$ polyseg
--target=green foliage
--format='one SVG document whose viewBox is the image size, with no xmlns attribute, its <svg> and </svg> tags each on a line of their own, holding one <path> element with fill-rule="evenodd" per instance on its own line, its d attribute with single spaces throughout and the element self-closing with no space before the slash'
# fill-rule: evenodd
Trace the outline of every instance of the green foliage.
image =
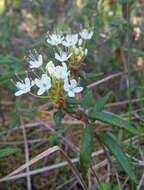
<svg viewBox="0 0 144 190">
<path fill-rule="evenodd" d="M 81 102 L 82 101 L 78 100 L 68 97 L 67 99 L 67 103 L 74 104 L 81 104 Z"/>
<path fill-rule="evenodd" d="M 65 111 L 71 114 L 77 114 L 77 110 L 80 106 L 84 109 L 84 113 L 87 113 L 89 109 L 93 111 L 87 115 L 90 122 L 97 120 L 104 123 L 108 123 L 110 127 L 114 126 L 118 127 L 116 131 L 108 134 L 100 133 L 101 140 L 118 160 L 123 168 L 132 180 L 136 180 L 126 155 L 119 145 L 121 143 L 132 149 L 136 154 L 138 147 L 135 141 L 124 143 L 121 141 L 129 135 L 143 135 L 144 131 L 143 124 L 143 86 L 144 77 L 143 73 L 143 63 L 138 67 L 138 58 L 144 58 L 143 46 L 142 42 L 144 29 L 143 22 L 132 23 L 134 18 L 143 20 L 143 12 L 144 8 L 140 1 L 127 0 L 109 1 L 84 0 L 78 1 L 83 4 L 82 8 L 69 6 L 70 1 L 32 0 L 28 6 L 23 8 L 23 1 L 18 0 L 14 0 L 13 6 L 6 12 L 5 16 L 0 18 L 0 37 L 1 41 L 0 48 L 0 70 L 1 100 L 5 99 L 5 93 L 10 89 L 9 95 L 12 97 L 12 101 L 15 101 L 12 94 L 15 86 L 13 84 L 15 81 L 16 75 L 21 77 L 25 74 L 31 77 L 32 73 L 28 74 L 21 68 L 23 56 L 26 52 L 26 49 L 36 48 L 43 52 L 54 61 L 54 53 L 50 49 L 46 41 L 47 37 L 41 40 L 41 34 L 50 29 L 52 31 L 58 22 L 58 31 L 63 30 L 66 35 L 65 27 L 73 32 L 75 28 L 92 28 L 94 32 L 93 39 L 87 43 L 88 52 L 88 56 L 84 61 L 85 66 L 84 70 L 80 68 L 77 72 L 82 79 L 88 79 L 88 83 L 95 82 L 96 78 L 100 76 L 102 72 L 108 76 L 116 72 L 123 72 L 124 68 L 123 62 L 123 58 L 127 61 L 127 56 L 128 50 L 127 39 L 128 21 L 123 16 L 124 11 L 123 8 L 124 4 L 130 2 L 130 20 L 131 18 L 130 29 L 133 34 L 130 34 L 131 58 L 131 71 L 134 71 L 131 76 L 132 87 L 128 90 L 132 98 L 141 98 L 140 102 L 136 104 L 133 108 L 141 107 L 141 112 L 135 123 L 136 128 L 123 119 L 113 114 L 102 111 L 111 94 L 110 89 L 113 91 L 113 101 L 122 100 L 127 100 L 127 88 L 125 84 L 125 77 L 115 80 L 98 85 L 93 89 L 94 95 L 91 90 L 86 89 L 86 94 L 79 100 L 72 98 L 67 98 L 65 106 Z M 88 125 L 83 132 L 81 152 L 81 163 L 83 172 L 85 175 L 91 164 L 91 156 L 93 144 L 92 139 L 92 128 Z M 23 110 L 23 99 L 15 102 L 15 109 L 6 113 L 6 116 L 10 116 L 11 120 L 9 127 L 12 128 L 16 126 L 20 123 L 20 117 L 26 117 L 33 118 L 37 116 L 37 106 L 30 109 Z M 61 145 L 58 136 L 63 135 L 63 131 L 59 130 L 50 134 L 51 138 L 50 145 Z M 65 116 L 61 108 L 58 112 L 54 113 L 53 117 L 57 126 L 61 126 L 61 120 Z M 113 187 L 114 181 L 111 185 L 103 184 L 98 185 L 98 190 L 119 190 L 118 184 Z M 29 36 L 28 32 L 18 28 L 24 23 L 31 30 L 33 26 L 37 28 L 33 34 Z M 117 114 L 128 111 L 127 106 L 122 107 L 118 106 L 110 109 Z M 134 30 L 136 26 L 142 31 L 138 40 L 134 39 L 136 33 Z M 56 11 L 61 2 L 65 2 L 66 7 L 62 7 L 62 14 Z M 3 149 L 9 156 L 14 150 Z M 26 17 L 32 15 L 32 21 L 28 23 Z M 47 110 L 49 111 L 54 109 L 53 105 L 50 105 Z M 1 14 L 4 9 L 4 3 L 0 8 Z M 22 15 L 23 10 L 26 10 L 26 16 Z M 99 102 L 93 97 L 100 98 Z M 88 68 L 88 72 L 92 71 L 92 73 L 85 73 Z M 0 149 L 0 158 L 3 157 Z M 46 2 L 48 2 L 48 6 L 44 6 Z M 113 15 L 109 15 L 111 10 Z M 122 52 L 117 51 L 121 48 Z M 139 97 L 139 91 L 142 91 Z M 43 47 L 47 47 L 46 51 Z M 44 61 L 47 59 L 44 56 Z M 84 161 L 86 164 L 82 165 Z M 120 54 L 123 53 L 124 57 Z M 14 82 L 9 81 L 12 79 Z M 103 97 L 106 92 L 108 93 Z M 0 0 L 4 2 L 6 0 Z M 141 146 L 139 141 L 139 146 Z"/>
<path fill-rule="evenodd" d="M 19 123 L 20 119 L 18 115 L 17 115 L 11 120 L 10 125 L 10 126 L 8 127 L 13 128 Z"/>
<path fill-rule="evenodd" d="M 37 107 L 33 107 L 32 109 L 27 109 L 26 111 L 22 112 L 22 116 L 30 117 L 31 118 L 35 118 L 37 116 L 38 112 L 38 111 Z"/>
<path fill-rule="evenodd" d="M 58 111 L 53 114 L 53 118 L 55 122 L 55 123 L 57 126 L 61 126 L 61 121 L 64 116 L 65 115 L 61 109 L 58 110 Z"/>
<path fill-rule="evenodd" d="M 9 156 L 16 153 L 18 150 L 14 148 L 8 148 L 6 149 L 0 149 L 0 158 L 4 158 L 5 156 Z"/>
<path fill-rule="evenodd" d="M 90 108 L 90 106 L 94 104 L 94 101 L 93 94 L 91 90 L 88 90 L 84 97 L 83 97 L 81 101 L 81 105 L 85 110 L 89 108 Z"/>
<path fill-rule="evenodd" d="M 85 75 L 85 79 L 96 78 L 104 74 L 102 73 L 86 73 Z"/>
<path fill-rule="evenodd" d="M 136 177 L 134 172 L 133 171 L 129 160 L 124 152 L 121 148 L 120 146 L 110 135 L 103 132 L 102 132 L 98 135 L 100 139 L 104 144 L 113 154 L 119 162 L 121 166 L 123 169 L 136 184 L 138 183 L 137 177 Z"/>
<path fill-rule="evenodd" d="M 98 183 L 98 190 L 112 190 L 110 186 L 109 185 L 100 183 L 99 185 Z"/>
<path fill-rule="evenodd" d="M 8 127 L 12 128 L 16 127 L 17 123 L 18 125 L 20 121 L 20 117 L 23 116 L 27 117 L 34 118 L 36 117 L 38 112 L 37 107 L 34 107 L 30 109 L 25 110 L 27 111 L 22 111 L 21 108 L 21 103 L 18 101 L 16 101 L 16 106 L 14 111 L 12 112 L 7 112 L 6 115 L 9 116 L 13 116 L 13 118 L 10 123 L 10 126 Z"/>
<path fill-rule="evenodd" d="M 118 185 L 114 186 L 113 188 L 109 185 L 108 184 L 104 184 L 100 183 L 99 185 L 98 183 L 98 190 L 120 190 Z"/>
<path fill-rule="evenodd" d="M 50 131 L 51 140 L 50 140 L 49 144 L 52 146 L 57 145 L 61 146 L 61 142 L 59 137 L 62 135 L 63 135 L 64 131 L 64 129 L 60 129 L 56 131 Z"/>
<path fill-rule="evenodd" d="M 92 156 L 93 144 L 93 131 L 91 126 L 89 124 L 88 127 L 87 125 L 83 131 L 82 140 L 81 148 L 80 157 L 81 166 L 82 170 L 82 174 L 85 176 L 87 173 L 87 172 L 91 165 Z"/>
<path fill-rule="evenodd" d="M 108 93 L 102 98 L 97 102 L 95 104 L 93 110 L 93 112 L 98 112 L 102 111 L 102 110 L 107 102 L 109 98 L 112 93 L 113 92 L 110 92 Z"/>
<path fill-rule="evenodd" d="M 136 135 L 141 135 L 139 131 L 128 123 L 128 122 L 124 120 L 119 117 L 118 117 L 113 114 L 108 113 L 104 112 L 92 112 L 88 114 L 88 117 L 91 119 L 93 119 L 101 121 L 105 123 L 111 124 L 111 125 L 119 127 L 122 127 L 128 131 Z"/>
</svg>

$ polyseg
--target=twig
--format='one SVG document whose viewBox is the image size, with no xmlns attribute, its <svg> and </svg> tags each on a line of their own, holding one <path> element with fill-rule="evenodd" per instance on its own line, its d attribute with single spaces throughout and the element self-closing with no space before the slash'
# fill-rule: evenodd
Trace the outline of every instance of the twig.
<svg viewBox="0 0 144 190">
<path fill-rule="evenodd" d="M 27 140 L 27 144 L 28 142 L 30 144 L 44 142 L 42 143 L 47 142 L 51 140 L 47 138 L 43 139 L 39 139 Z M 24 141 L 12 141 L 8 142 L 0 142 L 0 145 L 15 145 L 24 144 Z"/>
<path fill-rule="evenodd" d="M 106 155 L 109 162 L 113 167 L 115 171 L 116 175 L 116 177 L 118 184 L 120 190 L 121 190 L 119 177 L 117 172 L 116 168 L 113 163 L 110 155 L 105 146 L 99 138 L 96 133 L 94 133 L 95 137 L 100 145 L 101 145 L 104 151 L 104 152 Z"/>
<path fill-rule="evenodd" d="M 43 122 L 37 122 L 33 123 L 25 124 L 25 128 L 29 128 L 36 127 L 40 126 L 42 123 Z M 0 135 L 3 135 L 9 132 L 21 129 L 23 129 L 23 125 L 21 125 L 21 126 L 13 128 L 13 129 L 6 130 L 0 133 Z"/>
<path fill-rule="evenodd" d="M 15 103 L 11 101 L 0 101 L 0 104 L 3 105 L 14 105 Z"/>
<path fill-rule="evenodd" d="M 59 168 L 63 167 L 68 165 L 69 164 L 65 161 L 57 164 L 56 164 L 46 167 L 34 170 L 29 172 L 29 175 L 34 175 L 48 171 L 49 171 Z M 7 176 L 5 178 L 1 178 L 0 181 L 1 182 L 6 181 L 19 179 L 27 176 L 27 173 L 22 173 L 18 175 L 14 175 L 18 173 L 26 167 L 22 167 L 25 165 L 21 166 L 21 167 L 17 169 L 17 171 L 11 173 Z M 40 154 L 28 162 L 27 164 L 31 165 L 32 164 L 33 164 L 42 158 L 49 155 L 50 154 L 58 150 L 56 145 L 55 147 L 53 147 Z M 104 166 L 104 165 L 108 163 L 105 161 L 103 162 L 101 162 L 95 166 L 94 165 L 94 169 L 97 169 Z M 104 152 L 103 150 L 99 150 L 99 151 L 93 153 L 92 156 L 93 158 L 93 156 L 97 156 L 103 153 Z M 76 163 L 79 162 L 79 157 L 72 159 L 71 160 L 72 163 Z"/>
<path fill-rule="evenodd" d="M 121 101 L 113 103 L 106 104 L 105 107 L 110 107 L 119 106 L 124 104 L 128 104 L 130 102 L 127 100 L 123 101 Z M 133 99 L 132 102 L 133 103 L 134 103 L 144 100 L 144 98 L 140 99 L 141 98 L 135 98 L 137 99 Z"/>
<path fill-rule="evenodd" d="M 61 189 L 66 185 L 67 185 L 72 182 L 77 178 L 75 177 L 72 178 L 64 183 L 58 186 L 55 190 L 60 190 Z"/>
<path fill-rule="evenodd" d="M 67 143 L 68 146 L 69 144 L 69 146 L 73 151 L 77 153 L 77 155 L 79 155 L 80 149 L 72 143 L 66 139 L 61 135 L 58 136 L 63 140 L 61 141 L 63 141 Z M 51 127 L 51 126 L 45 122 L 42 122 L 43 125 L 52 131 L 56 131 L 52 128 Z"/>
<path fill-rule="evenodd" d="M 27 124 L 25 124 L 25 128 L 29 128 L 38 127 L 47 121 L 45 120 L 41 120 L 40 122 L 36 122 Z M 68 121 L 63 120 L 62 123 L 63 124 L 71 125 L 82 124 L 82 122 L 77 120 L 66 120 Z M 5 134 L 13 131 L 22 129 L 23 127 L 23 125 L 21 125 L 21 126 L 13 128 L 13 129 L 6 130 L 2 132 L 0 132 L 0 135 L 4 135 Z M 51 124 L 55 123 L 52 121 L 47 122 L 50 124 Z"/>
<path fill-rule="evenodd" d="M 83 179 L 77 169 L 73 164 L 66 154 L 62 149 L 57 146 L 53 146 L 55 147 L 50 148 L 43 152 L 39 154 L 35 157 L 27 162 L 17 169 L 15 170 L 5 177 L 1 179 L 0 178 L 0 182 L 7 181 L 12 179 L 13 175 L 17 174 L 22 171 L 26 168 L 42 159 L 43 158 L 50 155 L 51 154 L 57 151 L 60 151 L 64 157 L 67 161 L 66 163 L 68 163 L 73 172 L 76 176 L 82 186 L 84 190 L 87 190 L 87 187 Z M 24 177 L 28 175 L 30 175 L 31 171 L 27 172 L 26 171 L 25 175 L 22 176 Z"/>
<path fill-rule="evenodd" d="M 124 183 L 121 188 L 123 190 L 126 184 L 129 179 L 129 175 L 124 182 Z"/>
<path fill-rule="evenodd" d="M 144 171 L 143 174 L 141 178 L 137 187 L 137 190 L 140 190 L 144 180 Z"/>
<path fill-rule="evenodd" d="M 107 81 L 108 80 L 109 80 L 116 77 L 120 76 L 124 74 L 124 72 L 118 72 L 120 73 L 113 74 L 100 80 L 89 85 L 87 85 L 87 88 L 91 88 L 100 84 Z"/>
<path fill-rule="evenodd" d="M 22 129 L 23 133 L 24 140 L 25 152 L 25 159 L 27 163 L 29 160 L 29 151 L 28 146 L 26 133 L 24 124 L 22 118 L 20 118 L 21 123 L 23 127 Z M 31 177 L 28 173 L 30 172 L 29 166 L 26 167 L 27 177 L 27 190 L 32 190 L 31 183 Z"/>
<path fill-rule="evenodd" d="M 127 74 L 127 72 L 118 72 L 120 73 L 116 73 L 106 77 L 98 81 L 91 84 L 87 85 L 87 88 L 91 88 L 98 85 L 111 79 L 119 76 Z M 143 69 L 135 69 L 137 70 L 133 70 L 132 72 L 136 72 L 141 70 Z"/>
</svg>

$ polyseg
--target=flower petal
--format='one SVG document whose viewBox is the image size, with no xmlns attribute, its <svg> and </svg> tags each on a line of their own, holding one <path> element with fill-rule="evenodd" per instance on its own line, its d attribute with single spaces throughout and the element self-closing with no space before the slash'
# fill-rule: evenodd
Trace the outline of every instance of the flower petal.
<svg viewBox="0 0 144 190">
<path fill-rule="evenodd" d="M 40 88 L 37 93 L 37 95 L 41 95 L 47 90 L 44 88 Z"/>
<path fill-rule="evenodd" d="M 78 93 L 82 91 L 83 89 L 83 87 L 77 87 L 73 89 L 74 94 L 75 93 Z"/>
<path fill-rule="evenodd" d="M 15 96 L 19 96 L 25 93 L 24 92 L 23 90 L 20 90 L 16 92 L 15 95 Z"/>
<path fill-rule="evenodd" d="M 30 86 L 30 80 L 27 76 L 27 78 L 25 78 L 25 84 L 28 86 Z"/>
<path fill-rule="evenodd" d="M 36 85 L 36 86 L 40 87 L 41 85 L 41 80 L 40 80 L 36 78 L 34 81 Z"/>
<path fill-rule="evenodd" d="M 70 80 L 70 84 L 72 88 L 75 88 L 77 85 L 77 81 L 75 79 L 71 79 L 73 80 Z"/>
<path fill-rule="evenodd" d="M 75 97 L 75 95 L 73 91 L 68 91 L 68 96 L 71 97 Z"/>
</svg>

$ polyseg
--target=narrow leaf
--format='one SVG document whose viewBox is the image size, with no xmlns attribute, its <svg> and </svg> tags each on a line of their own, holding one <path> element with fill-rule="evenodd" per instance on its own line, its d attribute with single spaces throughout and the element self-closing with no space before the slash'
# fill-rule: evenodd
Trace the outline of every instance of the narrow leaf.
<svg viewBox="0 0 144 190">
<path fill-rule="evenodd" d="M 5 80 L 10 79 L 16 76 L 16 74 L 21 75 L 27 74 L 26 71 L 21 71 L 17 72 L 13 72 L 5 74 L 5 75 L 0 77 L 0 82 L 3 82 Z"/>
<path fill-rule="evenodd" d="M 80 77 L 84 79 L 86 79 L 86 78 L 85 74 L 83 70 L 79 68 L 77 71 Z"/>
<path fill-rule="evenodd" d="M 126 155 L 123 150 L 122 150 L 120 146 L 110 135 L 103 132 L 102 132 L 98 135 L 100 139 L 108 149 L 109 149 L 119 162 L 121 166 L 123 169 L 135 183 L 138 183 L 137 179 L 134 172 L 133 171 L 129 161 Z"/>
<path fill-rule="evenodd" d="M 65 115 L 62 111 L 62 110 L 57 111 L 59 112 L 54 113 L 53 117 L 56 125 L 59 126 L 61 125 L 61 120 L 64 116 Z"/>
<path fill-rule="evenodd" d="M 19 116 L 16 116 L 15 119 L 14 117 L 10 123 L 10 128 L 14 128 L 17 124 L 19 121 Z"/>
<path fill-rule="evenodd" d="M 94 107 L 93 112 L 98 112 L 102 111 L 102 110 L 107 102 L 109 98 L 112 93 L 112 91 L 111 91 L 108 93 L 102 98 L 97 102 L 96 103 Z"/>
<path fill-rule="evenodd" d="M 82 170 L 82 172 L 84 176 L 86 175 L 89 168 L 91 164 L 91 158 L 92 160 L 91 156 L 93 147 L 93 134 L 92 127 L 88 125 L 88 127 L 87 125 L 83 132 L 82 138 L 82 142 L 80 155 L 80 159 Z"/>
<path fill-rule="evenodd" d="M 128 131 L 136 135 L 140 135 L 140 134 L 137 129 L 132 126 L 126 121 L 122 119 L 121 118 L 116 116 L 113 114 L 108 113 L 104 112 L 92 112 L 88 114 L 88 117 L 91 119 L 93 119 L 101 121 L 105 123 L 107 123 L 118 127 L 122 127 L 126 129 Z"/>
<path fill-rule="evenodd" d="M 89 73 L 85 74 L 85 77 L 86 79 L 91 78 L 95 78 L 100 76 L 104 73 Z"/>
<path fill-rule="evenodd" d="M 80 104 L 81 102 L 82 101 L 71 98 L 68 97 L 67 99 L 67 103 L 74 104 Z"/>
<path fill-rule="evenodd" d="M 50 111 L 54 109 L 53 103 L 52 105 L 51 103 L 48 107 L 48 111 Z"/>
<path fill-rule="evenodd" d="M 94 105 L 95 100 L 94 102 L 92 91 L 90 90 L 88 90 L 88 91 L 84 97 L 83 97 L 81 101 L 81 105 L 84 109 L 88 109 L 93 103 Z"/>
<path fill-rule="evenodd" d="M 14 148 L 8 148 L 6 149 L 0 149 L 0 158 L 3 158 L 4 156 L 8 156 L 17 152 L 18 150 Z"/>
<path fill-rule="evenodd" d="M 23 112 L 22 115 L 26 117 L 35 118 L 36 116 L 34 113 L 27 111 Z"/>
<path fill-rule="evenodd" d="M 15 102 L 16 108 L 16 112 L 19 112 L 21 109 L 21 103 L 18 101 Z"/>
<path fill-rule="evenodd" d="M 98 183 L 98 190 L 111 190 L 111 187 L 109 185 L 100 183 L 99 185 Z"/>
</svg>

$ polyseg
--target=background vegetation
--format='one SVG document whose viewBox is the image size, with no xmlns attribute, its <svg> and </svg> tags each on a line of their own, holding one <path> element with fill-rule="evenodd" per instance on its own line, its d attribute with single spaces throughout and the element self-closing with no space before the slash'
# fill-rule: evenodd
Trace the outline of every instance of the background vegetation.
<svg viewBox="0 0 144 190">
<path fill-rule="evenodd" d="M 47 46 L 46 42 L 47 32 L 51 32 L 58 30 L 77 32 L 82 28 L 92 28 L 94 32 L 93 39 L 89 41 L 88 46 L 89 52 L 84 67 L 85 71 L 89 72 L 102 73 L 98 78 L 90 79 L 83 85 L 89 85 L 97 82 L 92 88 L 95 98 L 97 101 L 107 93 L 113 91 L 104 109 L 109 112 L 112 112 L 124 118 L 134 125 L 142 134 L 144 131 L 143 127 L 144 123 L 143 112 L 144 89 L 143 49 L 144 23 L 143 19 L 144 13 L 144 1 L 122 0 L 54 0 L 0 0 L 0 87 L 1 91 L 0 96 L 0 177 L 2 178 L 41 152 L 55 145 L 59 145 L 67 154 L 72 159 L 78 157 L 83 127 L 79 121 L 73 120 L 69 117 L 65 117 L 62 122 L 64 127 L 59 128 L 55 126 L 52 116 L 52 112 L 47 109 L 48 104 L 44 102 L 27 95 L 16 98 L 14 95 L 15 89 L 15 84 L 18 78 L 22 78 L 25 73 L 25 69 L 28 69 L 28 65 L 24 58 L 28 55 L 29 50 L 36 48 L 39 52 L 43 52 L 47 56 L 51 53 Z M 115 128 L 110 125 L 97 122 L 95 131 L 102 131 L 111 134 L 112 137 L 118 141 L 125 150 L 133 163 L 133 167 L 139 180 L 139 184 L 136 186 L 123 171 L 117 163 L 110 164 L 106 156 L 100 148 L 96 140 L 94 150 L 97 153 L 93 157 L 92 165 L 97 176 L 94 176 L 90 169 L 88 174 L 88 178 L 85 179 L 91 189 L 108 190 L 126 189 L 131 190 L 140 189 L 144 189 L 143 174 L 143 167 L 144 154 L 143 137 L 133 136 L 124 130 Z M 35 176 L 33 175 L 0 183 L 0 189 L 9 190 L 20 190 L 28 189 L 28 181 L 29 179 L 33 190 L 54 189 L 82 189 L 76 178 L 73 174 L 69 165 L 65 166 L 64 159 L 60 152 L 56 152 L 33 165 L 28 168 L 29 171 L 36 170 Z M 98 182 L 104 184 L 103 187 L 98 185 Z M 42 167 L 42 172 L 37 171 Z M 23 126 L 25 123 L 25 130 Z M 77 168 L 79 166 L 77 161 Z"/>
</svg>

